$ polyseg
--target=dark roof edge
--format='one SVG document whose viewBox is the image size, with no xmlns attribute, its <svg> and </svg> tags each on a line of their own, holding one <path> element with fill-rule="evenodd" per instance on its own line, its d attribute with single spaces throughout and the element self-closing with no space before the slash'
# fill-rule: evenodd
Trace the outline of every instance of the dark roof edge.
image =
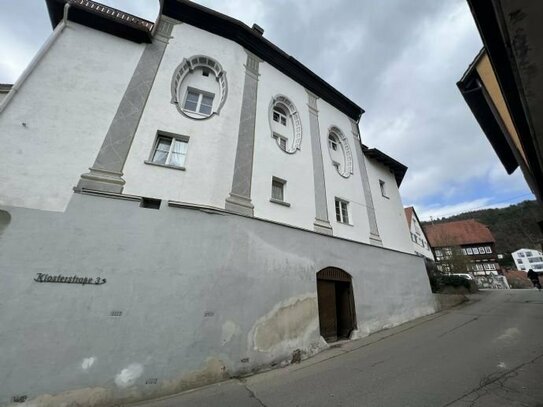
<svg viewBox="0 0 543 407">
<path fill-rule="evenodd" d="M 11 84 L 1 84 L 0 82 L 0 92 L 5 93 L 6 93 L 10 91 L 13 85 Z"/>
<path fill-rule="evenodd" d="M 307 89 L 332 105 L 355 121 L 359 120 L 364 110 L 294 58 L 283 51 L 250 27 L 238 20 L 187 0 L 165 0 L 162 14 L 231 40 L 237 43 L 263 60 L 267 62 L 303 86 Z"/>
<path fill-rule="evenodd" d="M 518 76 L 514 69 L 514 61 L 510 60 L 507 47 L 510 42 L 507 33 L 502 32 L 501 26 L 503 22 L 499 20 L 501 11 L 495 9 L 492 1 L 467 0 L 476 24 L 492 66 L 512 119 L 530 166 L 535 183 L 533 191 L 540 202 L 543 202 L 543 168 L 540 166 L 535 147 L 531 138 L 533 134 L 531 124 L 524 109 L 523 96 L 519 92 L 520 86 L 517 86 Z"/>
<path fill-rule="evenodd" d="M 89 0 L 45 0 L 53 29 L 63 18 L 65 4 L 69 4 L 68 19 L 73 22 L 87 26 L 94 29 L 138 43 L 150 43 L 152 39 L 152 35 L 154 24 L 151 22 L 120 10 Z"/>
<path fill-rule="evenodd" d="M 374 159 L 384 165 L 391 169 L 395 176 L 398 187 L 400 186 L 407 171 L 408 167 L 384 153 L 378 149 L 374 148 L 369 149 L 366 145 L 362 144 L 362 148 L 365 155 L 370 158 Z"/>
</svg>

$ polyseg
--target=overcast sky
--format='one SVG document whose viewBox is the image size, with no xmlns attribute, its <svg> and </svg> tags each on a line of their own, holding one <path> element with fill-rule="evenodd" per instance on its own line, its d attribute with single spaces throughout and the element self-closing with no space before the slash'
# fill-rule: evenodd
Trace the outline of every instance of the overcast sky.
<svg viewBox="0 0 543 407">
<path fill-rule="evenodd" d="M 265 29 L 265 37 L 293 56 L 358 104 L 366 111 L 361 120 L 362 139 L 366 145 L 378 148 L 410 167 L 401 187 L 404 205 L 414 205 L 420 218 L 447 216 L 471 209 L 498 207 L 533 198 L 519 170 L 508 176 L 466 105 L 455 84 L 482 46 L 480 38 L 465 0 L 221 0 L 200 0 L 199 3 L 236 18 L 249 25 L 256 23 Z M 52 31 L 44 0 L 0 0 L 0 83 L 13 83 Z M 158 10 L 158 0 L 104 0 L 101 2 L 151 20 L 155 20 Z"/>
</svg>

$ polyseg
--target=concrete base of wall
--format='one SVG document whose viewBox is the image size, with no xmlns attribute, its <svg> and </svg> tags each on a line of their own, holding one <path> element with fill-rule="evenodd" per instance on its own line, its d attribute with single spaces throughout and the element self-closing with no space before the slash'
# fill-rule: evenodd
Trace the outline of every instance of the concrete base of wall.
<svg viewBox="0 0 543 407">
<path fill-rule="evenodd" d="M 228 213 L 170 206 L 163 202 L 159 210 L 141 208 L 138 202 L 75 193 L 65 213 L 4 207 L 0 228 L 0 327 L 0 406 L 24 399 L 34 407 L 69 405 L 96 406 L 159 397 L 227 378 L 290 363 L 293 358 L 306 358 L 327 346 L 320 337 L 315 273 L 326 267 L 338 267 L 351 275 L 358 326 L 355 337 L 360 337 L 435 312 L 436 302 L 430 290 L 423 260 L 416 256 Z"/>
</svg>

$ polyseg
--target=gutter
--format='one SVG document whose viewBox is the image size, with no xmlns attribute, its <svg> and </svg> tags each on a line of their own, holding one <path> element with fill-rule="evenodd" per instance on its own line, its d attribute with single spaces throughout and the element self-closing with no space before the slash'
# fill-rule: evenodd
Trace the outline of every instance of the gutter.
<svg viewBox="0 0 543 407">
<path fill-rule="evenodd" d="M 61 21 L 56 27 L 53 32 L 48 38 L 44 44 L 18 79 L 0 105 L 0 114 L 4 111 L 6 107 L 22 85 L 30 75 L 52 46 L 65 28 L 67 27 L 68 15 L 70 4 L 66 3 L 64 7 L 63 19 Z"/>
</svg>

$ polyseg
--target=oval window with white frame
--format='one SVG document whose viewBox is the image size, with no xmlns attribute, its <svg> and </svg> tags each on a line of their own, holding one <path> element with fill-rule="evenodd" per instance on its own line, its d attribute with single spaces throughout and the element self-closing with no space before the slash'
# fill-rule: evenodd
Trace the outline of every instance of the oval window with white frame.
<svg viewBox="0 0 543 407">
<path fill-rule="evenodd" d="M 226 73 L 217 61 L 207 56 L 197 55 L 184 60 L 176 69 L 172 80 L 171 91 L 172 98 L 171 103 L 175 104 L 178 111 L 182 114 L 190 118 L 198 120 L 206 119 L 216 114 L 219 114 L 226 100 L 228 90 L 226 77 Z"/>
<path fill-rule="evenodd" d="M 302 128 L 299 113 L 296 107 L 286 96 L 281 95 L 277 95 L 271 100 L 269 111 L 269 122 L 271 131 L 271 135 L 281 150 L 289 154 L 294 154 L 301 148 L 302 134 Z"/>
<path fill-rule="evenodd" d="M 329 152 L 332 163 L 342 177 L 347 178 L 353 173 L 353 161 L 351 149 L 347 139 L 343 132 L 337 126 L 332 126 L 329 130 L 327 139 Z"/>
</svg>

